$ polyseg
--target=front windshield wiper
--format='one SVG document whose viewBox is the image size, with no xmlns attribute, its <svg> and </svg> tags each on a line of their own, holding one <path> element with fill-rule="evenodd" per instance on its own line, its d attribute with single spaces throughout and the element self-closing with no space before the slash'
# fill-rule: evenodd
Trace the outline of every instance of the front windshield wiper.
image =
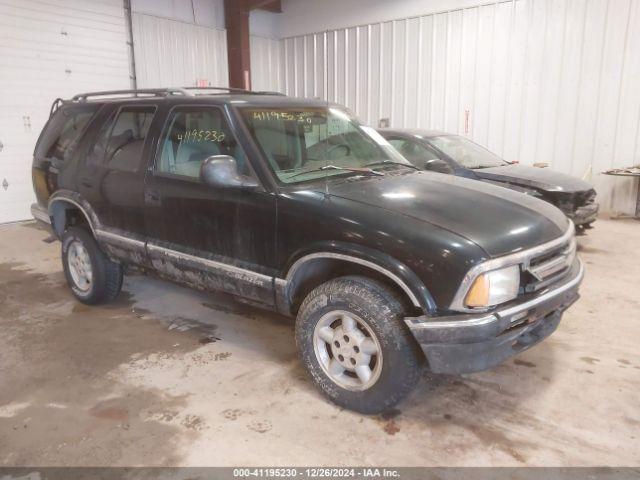
<svg viewBox="0 0 640 480">
<path fill-rule="evenodd" d="M 482 169 L 493 168 L 503 166 L 508 166 L 513 164 L 508 163 L 507 164 L 497 165 L 482 165 L 469 168 L 472 169 Z"/>
<path fill-rule="evenodd" d="M 370 168 L 364 167 L 359 168 L 357 167 L 343 167 L 332 165 L 327 165 L 322 167 L 306 171 L 296 173 L 296 174 L 286 178 L 287 180 L 292 179 L 301 175 L 308 174 L 321 171 L 330 170 L 339 170 L 366 174 L 380 176 L 384 176 L 384 173 L 376 171 Z"/>
<path fill-rule="evenodd" d="M 416 170 L 420 170 L 419 168 L 411 164 L 389 160 L 380 160 L 364 165 L 363 169 L 364 168 L 369 167 L 376 165 L 398 165 L 406 167 L 415 169 Z"/>
</svg>

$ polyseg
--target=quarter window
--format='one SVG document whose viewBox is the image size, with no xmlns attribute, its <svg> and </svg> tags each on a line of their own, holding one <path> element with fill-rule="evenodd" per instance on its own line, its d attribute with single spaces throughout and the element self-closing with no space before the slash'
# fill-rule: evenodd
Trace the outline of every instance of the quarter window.
<svg viewBox="0 0 640 480">
<path fill-rule="evenodd" d="M 47 126 L 36 148 L 36 157 L 54 159 L 65 161 L 70 158 L 85 128 L 97 110 L 97 106 L 85 106 L 76 108 L 62 108 L 57 111 Z"/>
<path fill-rule="evenodd" d="M 170 114 L 165 132 L 161 141 L 160 158 L 156 169 L 163 173 L 194 178 L 199 178 L 201 165 L 208 157 L 218 155 L 226 155 L 231 156 L 235 159 L 240 173 L 249 175 L 250 171 L 245 155 L 233 136 L 221 110 L 217 108 L 207 107 L 178 107 Z"/>
</svg>

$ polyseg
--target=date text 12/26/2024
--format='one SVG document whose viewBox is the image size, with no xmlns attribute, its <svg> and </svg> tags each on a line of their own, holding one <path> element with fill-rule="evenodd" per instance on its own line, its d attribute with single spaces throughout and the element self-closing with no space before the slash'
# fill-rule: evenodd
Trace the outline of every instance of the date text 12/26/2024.
<svg viewBox="0 0 640 480">
<path fill-rule="evenodd" d="M 253 477 L 262 478 L 399 478 L 400 474 L 397 469 L 377 468 L 306 468 L 302 469 L 290 468 L 242 468 L 233 470 L 233 476 L 237 478 L 249 478 Z"/>
</svg>

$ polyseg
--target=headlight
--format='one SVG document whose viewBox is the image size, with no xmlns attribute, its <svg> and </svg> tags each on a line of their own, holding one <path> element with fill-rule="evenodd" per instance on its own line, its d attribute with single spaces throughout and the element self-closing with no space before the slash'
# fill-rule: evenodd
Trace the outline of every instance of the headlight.
<svg viewBox="0 0 640 480">
<path fill-rule="evenodd" d="M 503 303 L 517 297 L 520 283 L 520 269 L 518 265 L 514 265 L 508 267 L 483 273 L 477 277 L 467 292 L 465 299 L 465 307 L 487 307 Z"/>
</svg>

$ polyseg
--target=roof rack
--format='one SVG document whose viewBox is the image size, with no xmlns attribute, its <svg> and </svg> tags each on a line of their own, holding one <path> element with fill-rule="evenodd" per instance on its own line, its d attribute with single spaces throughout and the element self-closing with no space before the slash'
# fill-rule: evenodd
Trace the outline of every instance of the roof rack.
<svg viewBox="0 0 640 480">
<path fill-rule="evenodd" d="M 117 95 L 130 95 L 137 97 L 141 95 L 158 96 L 176 95 L 193 96 L 192 94 L 183 88 L 155 88 L 153 89 L 140 89 L 118 90 L 90 92 L 79 94 L 72 97 L 71 101 L 78 101 L 82 102 L 87 100 L 90 97 L 108 96 Z"/>
<path fill-rule="evenodd" d="M 160 88 L 140 89 L 118 90 L 91 92 L 84 93 L 73 96 L 71 101 L 84 102 L 93 97 L 98 97 L 120 95 L 130 95 L 134 97 L 145 96 L 149 96 L 162 97 L 171 95 L 192 96 L 196 95 L 191 90 L 208 90 L 221 91 L 233 93 L 260 95 L 285 95 L 279 92 L 259 91 L 253 91 L 239 88 L 207 86 L 208 87 L 182 87 Z"/>
<path fill-rule="evenodd" d="M 232 93 L 236 93 L 258 95 L 273 95 L 284 96 L 286 95 L 280 92 L 270 91 L 256 91 L 238 88 L 228 87 L 221 87 L 213 86 L 199 87 L 183 87 L 184 90 L 203 90 L 226 91 Z"/>
<path fill-rule="evenodd" d="M 190 86 L 188 87 L 184 87 L 185 90 L 205 90 L 226 91 L 236 93 L 255 93 L 245 89 L 230 87 L 207 86 L 204 87 Z"/>
<path fill-rule="evenodd" d="M 53 102 L 50 109 L 50 113 L 49 117 L 51 117 L 59 107 L 63 104 L 64 100 L 61 98 L 56 98 Z"/>
</svg>

